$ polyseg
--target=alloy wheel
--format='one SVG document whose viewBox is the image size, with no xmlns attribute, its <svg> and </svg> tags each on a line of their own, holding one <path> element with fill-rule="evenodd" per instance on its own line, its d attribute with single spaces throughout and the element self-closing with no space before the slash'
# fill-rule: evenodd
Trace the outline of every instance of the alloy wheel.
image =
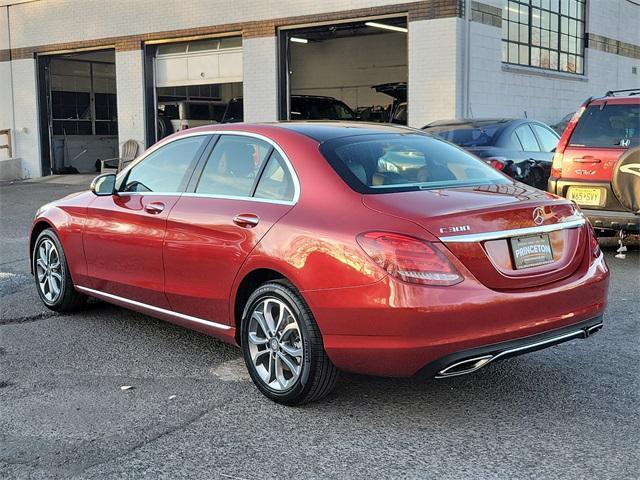
<svg viewBox="0 0 640 480">
<path fill-rule="evenodd" d="M 47 302 L 53 304 L 59 299 L 62 291 L 63 280 L 62 265 L 59 253 L 54 243 L 50 239 L 46 238 L 39 244 L 36 256 L 36 274 L 39 288 L 42 295 Z"/>
<path fill-rule="evenodd" d="M 251 313 L 248 328 L 247 338 L 250 356 L 255 370 L 264 384 L 275 391 L 282 392 L 292 388 L 300 376 L 303 364 L 303 347 L 302 336 L 298 321 L 290 308 L 281 300 L 274 298 L 267 298 L 262 300 L 256 305 Z"/>
</svg>

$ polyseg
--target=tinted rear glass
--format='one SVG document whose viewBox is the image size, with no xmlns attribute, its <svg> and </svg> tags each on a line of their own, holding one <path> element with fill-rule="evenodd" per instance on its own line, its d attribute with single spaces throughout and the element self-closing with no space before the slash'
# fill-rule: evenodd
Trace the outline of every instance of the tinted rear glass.
<svg viewBox="0 0 640 480">
<path fill-rule="evenodd" d="M 603 109 L 600 105 L 590 105 L 582 115 L 570 139 L 570 145 L 575 146 L 600 147 L 629 147 L 638 146 L 640 139 L 640 104 L 606 104 Z"/>
<path fill-rule="evenodd" d="M 465 147 L 474 147 L 489 146 L 493 145 L 500 126 L 496 124 L 492 124 L 484 126 L 466 124 L 457 126 L 446 126 L 427 128 L 428 132 L 437 135 L 442 138 L 457 145 Z"/>
<path fill-rule="evenodd" d="M 353 111 L 343 103 L 336 100 L 326 99 L 291 97 L 291 119 L 317 120 L 325 119 L 334 120 L 350 120 L 355 119 L 355 115 Z"/>
<path fill-rule="evenodd" d="M 504 184 L 509 182 L 506 178 L 480 160 L 462 150 L 439 139 L 423 134 L 374 134 L 345 137 L 328 141 L 322 144 L 320 148 L 324 156 L 347 184 L 360 193 L 384 193 L 399 191 L 468 186 L 469 185 Z"/>
</svg>

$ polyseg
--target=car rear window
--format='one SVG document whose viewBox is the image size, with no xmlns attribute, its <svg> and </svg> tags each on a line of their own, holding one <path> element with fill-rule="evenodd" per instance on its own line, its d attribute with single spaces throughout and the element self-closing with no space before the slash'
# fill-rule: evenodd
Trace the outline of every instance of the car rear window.
<svg viewBox="0 0 640 480">
<path fill-rule="evenodd" d="M 457 145 L 465 147 L 477 147 L 493 145 L 499 126 L 495 125 L 478 126 L 467 124 L 454 127 L 450 126 L 434 127 L 428 128 L 427 131 Z"/>
<path fill-rule="evenodd" d="M 589 106 L 582 115 L 570 139 L 570 145 L 575 146 L 598 147 L 619 147 L 626 148 L 636 146 L 640 143 L 640 104 L 602 104 Z"/>
<path fill-rule="evenodd" d="M 504 184 L 509 182 L 503 175 L 463 150 L 432 136 L 424 134 L 368 134 L 340 138 L 324 142 L 320 148 L 321 152 L 344 181 L 358 193 L 386 193 L 390 192 L 494 184 Z"/>
</svg>

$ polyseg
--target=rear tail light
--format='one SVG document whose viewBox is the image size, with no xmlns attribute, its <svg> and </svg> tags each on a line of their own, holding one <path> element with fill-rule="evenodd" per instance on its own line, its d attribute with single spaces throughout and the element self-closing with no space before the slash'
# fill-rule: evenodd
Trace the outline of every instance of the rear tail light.
<svg viewBox="0 0 640 480">
<path fill-rule="evenodd" d="M 571 137 L 577 125 L 580 118 L 586 109 L 591 99 L 588 99 L 576 112 L 568 123 L 557 145 L 553 158 L 550 176 L 553 178 L 561 178 L 562 174 L 562 166 L 564 157 L 564 153 Z"/>
<path fill-rule="evenodd" d="M 367 255 L 380 267 L 392 276 L 408 283 L 426 285 L 450 286 L 461 282 L 463 278 L 453 264 L 439 250 L 429 243 L 415 238 L 398 234 L 383 232 L 369 232 L 358 235 L 357 240 Z"/>
<path fill-rule="evenodd" d="M 505 163 L 507 159 L 503 157 L 490 157 L 485 159 L 485 162 L 495 169 L 499 171 L 501 171 L 504 169 Z"/>
<path fill-rule="evenodd" d="M 593 258 L 598 258 L 601 252 L 599 243 L 596 236 L 595 231 L 591 223 L 587 222 L 588 233 L 590 249 Z"/>
</svg>

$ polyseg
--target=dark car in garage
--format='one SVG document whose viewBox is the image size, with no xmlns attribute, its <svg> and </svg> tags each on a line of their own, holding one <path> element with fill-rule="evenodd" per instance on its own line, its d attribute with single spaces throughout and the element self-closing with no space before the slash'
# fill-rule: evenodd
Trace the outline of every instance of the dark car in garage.
<svg viewBox="0 0 640 480">
<path fill-rule="evenodd" d="M 352 121 L 358 119 L 356 113 L 347 105 L 343 102 L 333 97 L 312 95 L 291 95 L 290 120 L 335 120 Z M 229 102 L 221 123 L 236 123 L 244 121 L 243 108 L 243 97 L 238 97 L 233 99 Z"/>
<path fill-rule="evenodd" d="M 422 128 L 429 133 L 436 135 L 473 153 L 498 170 L 518 180 L 540 189 L 546 190 L 554 152 L 560 137 L 549 127 L 541 122 L 525 119 L 463 119 L 461 120 L 437 121 Z"/>
</svg>

